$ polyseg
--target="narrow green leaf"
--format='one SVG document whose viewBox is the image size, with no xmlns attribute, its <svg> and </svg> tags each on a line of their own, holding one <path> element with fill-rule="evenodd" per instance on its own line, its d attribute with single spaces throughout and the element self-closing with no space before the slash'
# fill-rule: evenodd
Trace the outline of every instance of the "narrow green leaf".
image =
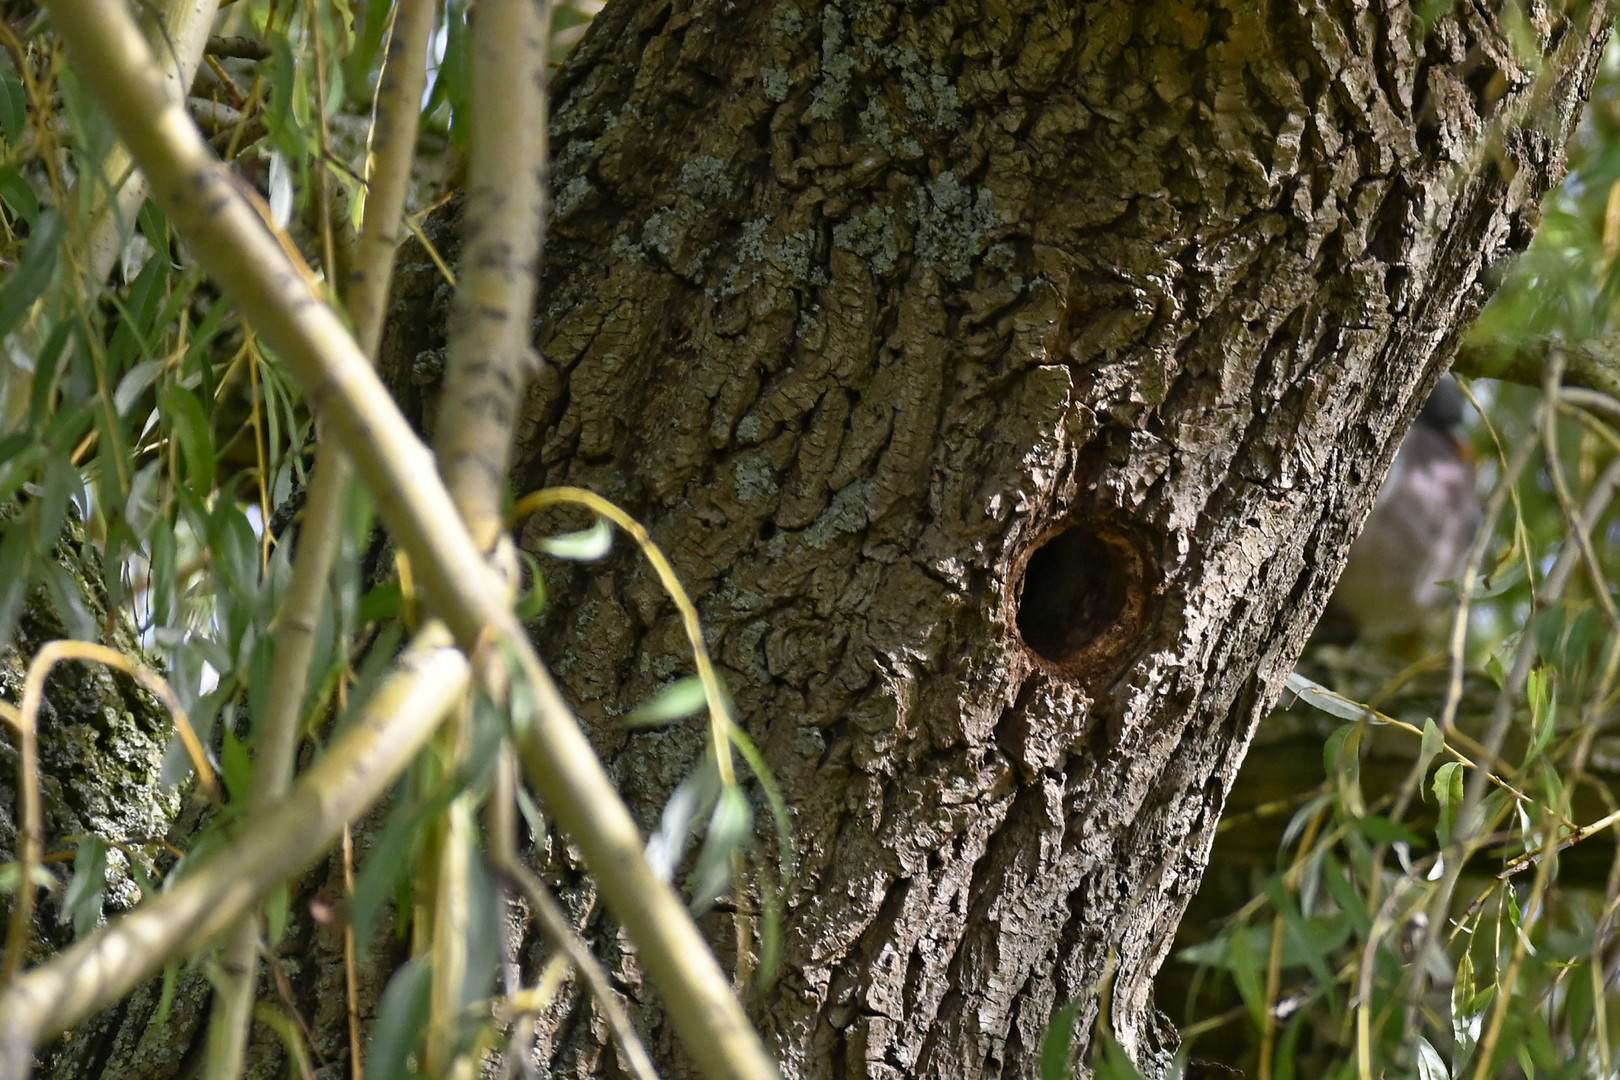
<svg viewBox="0 0 1620 1080">
<path fill-rule="evenodd" d="M 8 167 L 0 170 L 0 197 L 15 215 L 31 225 L 38 217 L 40 209 L 38 198 L 27 181 L 16 168 Z"/>
<path fill-rule="evenodd" d="M 64 889 L 62 902 L 63 914 L 72 921 L 75 940 L 81 940 L 95 929 L 101 918 L 107 866 L 107 845 L 97 834 L 86 834 L 80 841 L 76 850 L 72 875 Z"/>
<path fill-rule="evenodd" d="M 163 371 L 166 361 L 155 358 L 140 362 L 129 369 L 120 380 L 113 396 L 114 409 L 122 416 L 126 416 L 144 393 Z"/>
<path fill-rule="evenodd" d="M 355 36 L 354 46 L 344 58 L 346 81 L 352 104 L 369 106 L 374 80 L 373 76 L 378 67 L 378 55 L 393 5 L 389 3 L 365 3 L 358 13 L 358 32 Z"/>
<path fill-rule="evenodd" d="M 80 195 L 86 209 L 94 189 L 99 188 L 104 192 L 109 192 L 114 181 L 122 181 L 122 177 L 104 176 L 104 165 L 115 138 L 111 125 L 105 114 L 71 68 L 62 69 L 58 85 L 63 106 L 75 137 L 72 141 L 75 165 L 82 170 L 81 179 L 88 178 L 90 182 L 80 184 Z"/>
<path fill-rule="evenodd" d="M 0 54 L 0 135 L 13 142 L 22 139 L 27 129 L 27 98 L 26 91 L 9 53 Z"/>
<path fill-rule="evenodd" d="M 76 502 L 83 503 L 84 493 L 82 478 L 66 454 L 51 453 L 46 456 L 42 488 L 37 504 L 35 543 L 37 552 L 49 552 L 61 537 L 69 506 Z"/>
<path fill-rule="evenodd" d="M 288 922 L 291 898 L 290 889 L 284 884 L 271 892 L 264 902 L 266 926 L 266 945 L 273 950 L 281 940 Z"/>
<path fill-rule="evenodd" d="M 233 803 L 239 802 L 245 806 L 250 800 L 254 784 L 253 761 L 247 750 L 246 743 L 228 728 L 223 732 L 220 750 L 220 765 L 224 783 Z"/>
<path fill-rule="evenodd" d="M 52 605 L 70 636 L 79 640 L 98 641 L 101 635 L 100 626 L 85 604 L 74 578 L 64 566 L 52 559 L 42 559 L 39 566 Z"/>
<path fill-rule="evenodd" d="M 1347 698 L 1318 684 L 1297 672 L 1293 672 L 1286 678 L 1287 689 L 1295 693 L 1302 702 L 1310 706 L 1341 720 L 1358 721 L 1368 717 L 1370 712 L 1367 706 Z"/>
<path fill-rule="evenodd" d="M 1426 718 L 1421 739 L 1417 769 L 1417 774 L 1426 774 L 1431 763 L 1444 747 L 1444 736 L 1433 718 Z"/>
<path fill-rule="evenodd" d="M 51 416 L 57 385 L 58 369 L 70 341 L 78 335 L 78 324 L 73 321 L 61 322 L 54 328 L 33 358 L 35 367 L 30 402 L 30 416 L 35 418 Z M 77 433 L 70 429 L 77 424 L 87 431 L 91 418 L 90 410 L 86 407 L 64 409 L 52 418 L 48 425 L 48 439 L 56 445 L 67 446 L 77 442 Z"/>
<path fill-rule="evenodd" d="M 157 257 L 166 265 L 174 266 L 174 259 L 170 243 L 169 231 L 166 218 L 152 200 L 148 199 L 139 210 L 137 219 L 141 233 L 153 247 Z"/>
<path fill-rule="evenodd" d="M 1415 1055 L 1416 1073 L 1418 1080 L 1450 1080 L 1450 1074 L 1439 1054 L 1426 1038 L 1418 1036 L 1415 1041 Z"/>
<path fill-rule="evenodd" d="M 0 542 L 0 641 L 10 641 L 22 608 L 26 593 L 32 582 L 33 555 L 30 524 L 26 516 L 20 519 L 14 518 L 6 524 L 4 535 Z"/>
<path fill-rule="evenodd" d="M 176 994 L 180 966 L 175 962 L 164 967 L 159 1001 L 154 1018 L 148 1026 L 148 1030 L 161 1030 L 165 1026 L 172 1009 Z"/>
<path fill-rule="evenodd" d="M 526 787 L 519 785 L 516 790 L 516 795 L 519 811 L 530 831 L 532 837 L 542 837 L 546 835 L 546 827 L 544 815 L 539 805 L 528 791 Z"/>
<path fill-rule="evenodd" d="M 133 367 L 137 359 L 154 359 L 156 338 L 163 328 L 161 316 L 166 310 L 164 303 L 168 278 L 172 271 L 166 263 L 157 259 L 148 259 L 127 289 L 122 302 L 118 304 L 119 317 L 109 349 L 109 358 L 116 371 Z"/>
<path fill-rule="evenodd" d="M 185 467 L 185 480 L 192 493 L 203 496 L 213 490 L 215 477 L 215 452 L 207 416 L 200 402 L 190 391 L 172 382 L 164 383 L 159 393 L 160 408 L 178 444 Z"/>
<path fill-rule="evenodd" d="M 518 556 L 527 571 L 528 586 L 518 598 L 515 607 L 515 614 L 520 621 L 525 621 L 535 618 L 543 610 L 546 599 L 546 592 L 544 576 L 537 559 L 528 551 L 519 549 Z"/>
<path fill-rule="evenodd" d="M 1097 1036 L 1100 1060 L 1095 1063 L 1094 1080 L 1144 1080 L 1142 1074 L 1128 1054 L 1106 1027 L 1099 1025 Z"/>
<path fill-rule="evenodd" d="M 384 992 L 365 1058 L 365 1075 L 372 1080 L 403 1080 L 416 1075 L 409 1067 L 409 1061 L 425 1028 L 428 1015 L 431 983 L 431 965 L 426 958 L 418 958 L 408 962 L 395 973 Z"/>
<path fill-rule="evenodd" d="M 1458 814 L 1464 798 L 1463 770 L 1461 763 L 1451 762 L 1439 767 L 1436 771 L 1431 787 L 1439 808 L 1439 814 L 1436 826 L 1437 839 L 1442 847 L 1448 846 L 1453 840 Z"/>
<path fill-rule="evenodd" d="M 467 107 L 470 79 L 470 54 L 468 15 L 469 3 L 465 0 L 449 0 L 446 6 L 445 23 L 448 31 L 445 52 L 436 85 L 444 87 L 444 99 L 451 107 L 451 142 L 458 151 L 465 152 L 470 144 L 470 124 Z"/>
<path fill-rule="evenodd" d="M 731 883 L 733 858 L 745 849 L 752 837 L 753 827 L 752 808 L 744 791 L 737 786 L 723 788 L 712 815 L 693 870 L 688 879 L 687 885 L 693 908 L 698 911 L 707 911 L 724 893 Z"/>
<path fill-rule="evenodd" d="M 1249 933 L 1240 931 L 1228 935 L 1229 947 L 1226 955 L 1235 986 L 1252 1020 L 1257 1026 L 1264 1027 L 1267 1004 L 1264 992 L 1264 979 L 1256 949 L 1252 947 Z"/>
<path fill-rule="evenodd" d="M 1072 1075 L 1071 1067 L 1072 1049 L 1075 1023 L 1081 1004 L 1078 1000 L 1059 1007 L 1054 1013 L 1042 1040 L 1040 1054 L 1040 1080 L 1068 1080 Z"/>
<path fill-rule="evenodd" d="M 177 592 L 177 545 L 172 523 L 163 520 L 151 532 L 148 551 L 150 619 L 154 626 L 169 626 L 175 621 Z"/>
<path fill-rule="evenodd" d="M 404 799 L 397 796 L 391 807 L 382 832 L 373 846 L 357 878 L 350 906 L 350 915 L 358 950 L 362 958 L 369 956 L 378 916 L 384 903 L 394 894 L 396 885 L 409 877 L 410 855 L 429 819 L 440 813 L 457 792 L 451 785 L 441 785 L 440 790 L 427 799 Z"/>
<path fill-rule="evenodd" d="M 717 768 L 711 756 L 706 756 L 702 764 L 679 784 L 662 811 L 659 826 L 648 839 L 645 856 L 656 875 L 667 881 L 672 879 L 674 871 L 684 856 L 688 839 L 698 818 L 711 811 L 719 797 L 721 786 Z"/>
<path fill-rule="evenodd" d="M 1369 899 L 1357 890 L 1343 864 L 1330 854 L 1324 860 L 1322 870 L 1323 883 L 1334 902 L 1349 919 L 1356 933 L 1364 936 L 1370 932 L 1373 924 L 1373 916 L 1368 910 Z"/>
<path fill-rule="evenodd" d="M 402 590 L 398 581 L 389 581 L 363 594 L 357 609 L 357 619 L 362 625 L 398 617 L 402 601 Z"/>
<path fill-rule="evenodd" d="M 472 1012 L 476 1003 L 488 999 L 495 985 L 500 961 L 505 923 L 502 917 L 500 893 L 482 860 L 474 859 L 469 867 L 467 877 L 468 903 L 471 916 L 467 923 L 466 964 L 461 992 L 461 1003 L 464 1020 L 473 1020 Z"/>
<path fill-rule="evenodd" d="M 1333 920 L 1305 919 L 1279 878 L 1273 878 L 1266 884 L 1266 892 L 1276 911 L 1282 914 L 1285 952 L 1291 962 L 1304 964 L 1314 977 L 1317 989 L 1326 995 L 1331 1011 L 1338 1012 L 1337 987 L 1328 955 L 1348 938 L 1349 924 L 1348 919 Z"/>
<path fill-rule="evenodd" d="M 702 680 L 694 676 L 688 676 L 671 683 L 625 717 L 623 723 L 632 726 L 660 726 L 695 715 L 703 710 L 706 704 L 706 693 Z"/>
<path fill-rule="evenodd" d="M 19 325 L 29 309 L 51 284 L 65 230 L 65 219 L 54 209 L 45 209 L 37 218 L 22 256 L 16 268 L 0 280 L 0 338 L 13 332 Z"/>
<path fill-rule="evenodd" d="M 268 109 L 265 114 L 266 124 L 275 146 L 291 160 L 302 160 L 306 155 L 305 138 L 295 114 L 294 99 L 298 77 L 297 66 L 290 41 L 277 31 L 269 36 L 271 55 L 268 66 L 271 89 Z"/>
</svg>

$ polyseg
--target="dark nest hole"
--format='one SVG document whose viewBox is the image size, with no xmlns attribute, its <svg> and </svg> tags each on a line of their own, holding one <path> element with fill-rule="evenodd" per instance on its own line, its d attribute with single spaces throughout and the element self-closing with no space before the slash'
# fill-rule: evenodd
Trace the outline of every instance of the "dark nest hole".
<svg viewBox="0 0 1620 1080">
<path fill-rule="evenodd" d="M 1138 545 L 1119 534 L 1077 524 L 1050 536 L 1028 556 L 1018 587 L 1015 622 L 1024 644 L 1046 663 L 1065 669 L 1088 668 L 1111 659 L 1125 641 L 1140 629 L 1145 596 L 1144 559 Z"/>
</svg>

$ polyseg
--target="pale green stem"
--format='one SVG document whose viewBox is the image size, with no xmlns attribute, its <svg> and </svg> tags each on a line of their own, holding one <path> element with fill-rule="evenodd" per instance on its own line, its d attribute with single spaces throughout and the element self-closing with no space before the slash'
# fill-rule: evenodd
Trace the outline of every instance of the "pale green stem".
<svg viewBox="0 0 1620 1080">
<path fill-rule="evenodd" d="M 529 339 L 545 209 L 543 178 L 546 148 L 545 86 L 549 5 L 545 0 L 480 0 L 470 32 L 470 114 L 472 118 L 468 185 L 462 223 L 465 241 L 450 329 L 446 378 L 439 398 L 436 443 L 439 468 L 463 521 L 481 548 L 494 553 L 505 532 L 504 498 L 512 437 L 526 384 L 537 363 Z M 456 1051 L 455 1034 L 466 964 L 466 918 L 470 905 L 467 871 L 473 857 L 475 794 L 463 793 L 450 804 L 430 857 L 437 859 L 432 910 L 433 979 L 425 1057 L 430 1075 L 450 1076 Z M 444 761 L 458 764 L 466 745 L 448 727 L 439 738 Z"/>
</svg>

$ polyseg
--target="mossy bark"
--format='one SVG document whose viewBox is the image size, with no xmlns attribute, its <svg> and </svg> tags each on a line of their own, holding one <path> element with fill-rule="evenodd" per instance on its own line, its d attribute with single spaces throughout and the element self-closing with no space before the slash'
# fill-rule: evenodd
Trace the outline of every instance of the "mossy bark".
<svg viewBox="0 0 1620 1080">
<path fill-rule="evenodd" d="M 741 714 L 796 811 L 798 875 L 789 902 L 786 969 L 755 1015 L 791 1077 L 1032 1076 L 1046 1024 L 1061 1004 L 1078 1000 L 1076 1052 L 1083 1061 L 1102 1021 L 1150 1074 L 1163 1069 L 1175 1040 L 1153 1012 L 1149 987 L 1200 875 L 1233 773 L 1315 622 L 1403 430 L 1446 365 L 1504 259 L 1527 243 L 1607 36 L 1601 7 L 1527 8 L 1542 56 L 1522 56 L 1484 5 L 1443 5 L 1425 25 L 1407 2 L 1143 2 L 939 4 L 620 0 L 608 7 L 558 82 L 553 124 L 555 205 L 537 340 L 549 364 L 530 396 L 514 482 L 521 489 L 566 482 L 602 491 L 648 523 L 697 600 Z M 543 642 L 645 824 L 701 754 L 701 730 L 629 731 L 614 720 L 684 668 L 679 624 L 649 572 L 630 555 L 581 573 L 555 575 Z M 423 276 L 398 336 L 402 383 L 432 384 L 437 322 Z M 546 1066 L 571 1076 L 601 1068 L 600 1031 L 573 1013 L 544 1029 Z M 665 1053 L 671 1040 L 624 957 L 620 971 Z"/>
<path fill-rule="evenodd" d="M 109 843 L 103 906 L 109 916 L 134 904 L 141 895 L 130 865 L 130 852 L 139 852 L 145 874 L 158 879 L 167 860 L 162 844 L 171 837 L 181 810 L 181 797 L 161 781 L 165 750 L 175 730 L 168 712 L 133 680 L 97 664 L 67 661 L 51 669 L 38 718 L 46 855 L 66 858 L 46 865 L 58 886 L 39 898 L 29 960 L 38 960 L 72 941 L 73 927 L 63 908 L 63 889 L 73 873 L 72 855 L 84 837 L 94 835 Z M 55 547 L 56 562 L 67 571 L 60 581 L 61 596 L 39 586 L 27 596 L 12 640 L 0 644 L 0 698 L 20 703 L 29 662 L 41 647 L 52 640 L 87 637 L 135 657 L 144 656 L 135 629 L 123 613 L 109 610 L 100 557 L 76 523 L 70 523 Z M 59 1047 L 49 1056 L 48 1065 L 74 1060 L 63 1075 L 99 1075 L 81 1069 L 91 1058 L 73 1055 L 75 1050 L 104 1051 L 116 1043 L 136 1055 L 172 1053 L 176 1029 L 148 1032 L 146 1022 L 158 1004 L 155 992 L 87 1026 L 77 1047 Z M 15 731 L 7 724 L 0 727 L 0 852 L 16 853 L 19 761 Z M 142 1013 L 143 1022 L 121 1035 L 126 1014 Z"/>
</svg>

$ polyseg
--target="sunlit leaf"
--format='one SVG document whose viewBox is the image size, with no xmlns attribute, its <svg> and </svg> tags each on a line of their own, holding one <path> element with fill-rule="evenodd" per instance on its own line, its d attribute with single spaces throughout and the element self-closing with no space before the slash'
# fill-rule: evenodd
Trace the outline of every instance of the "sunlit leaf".
<svg viewBox="0 0 1620 1080">
<path fill-rule="evenodd" d="M 694 909 L 705 912 L 725 891 L 731 883 L 733 859 L 745 849 L 751 840 L 753 829 L 753 813 L 747 797 L 740 787 L 732 786 L 723 789 L 713 811 L 687 887 Z"/>
<path fill-rule="evenodd" d="M 672 880 L 674 871 L 684 856 L 688 841 L 696 821 L 703 815 L 711 811 L 719 797 L 721 787 L 718 771 L 712 759 L 706 756 L 702 764 L 681 782 L 666 804 L 661 816 L 659 826 L 647 840 L 646 857 L 654 873 L 666 882 Z"/>
<path fill-rule="evenodd" d="M 1451 1080 L 1450 1073 L 1434 1047 L 1425 1039 L 1420 1036 L 1415 1039 L 1414 1051 L 1417 1080 Z"/>
<path fill-rule="evenodd" d="M 537 544 L 541 551 L 554 557 L 574 561 L 586 562 L 599 560 L 608 554 L 612 547 L 613 531 L 611 526 L 605 519 L 600 518 L 588 529 L 540 539 Z"/>
</svg>

